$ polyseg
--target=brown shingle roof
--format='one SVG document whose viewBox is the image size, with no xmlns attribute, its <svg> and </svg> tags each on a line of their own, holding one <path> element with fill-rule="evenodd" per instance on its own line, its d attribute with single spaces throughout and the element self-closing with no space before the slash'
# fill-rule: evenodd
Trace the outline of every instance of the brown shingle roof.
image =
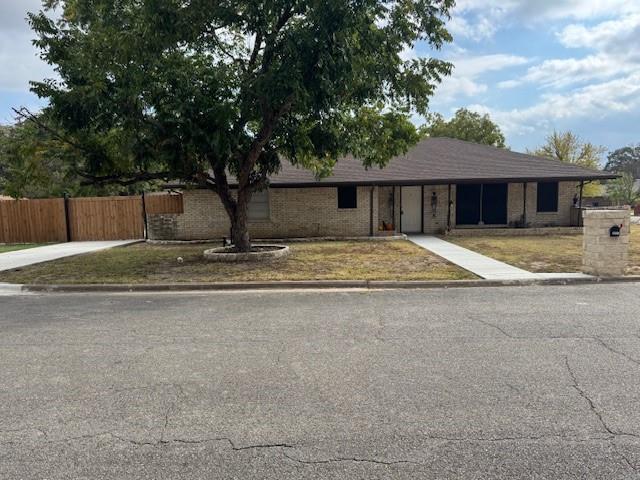
<svg viewBox="0 0 640 480">
<path fill-rule="evenodd" d="M 360 161 L 349 156 L 338 161 L 331 176 L 319 180 L 309 171 L 292 165 L 286 161 L 282 160 L 282 170 L 271 178 L 271 186 L 299 186 L 357 184 L 367 185 L 398 184 L 426 184 L 554 180 L 592 180 L 612 178 L 617 176 L 606 172 L 592 170 L 558 161 L 450 138 L 425 138 L 404 155 L 393 158 L 385 168 L 373 167 L 365 170 Z"/>
</svg>

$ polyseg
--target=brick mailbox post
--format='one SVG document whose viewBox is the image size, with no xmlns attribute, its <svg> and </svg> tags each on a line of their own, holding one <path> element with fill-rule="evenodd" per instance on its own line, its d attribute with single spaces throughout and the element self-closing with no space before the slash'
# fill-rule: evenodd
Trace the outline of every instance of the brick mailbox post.
<svg viewBox="0 0 640 480">
<path fill-rule="evenodd" d="M 630 210 L 626 208 L 618 208 L 616 209 L 588 209 L 583 211 L 584 230 L 583 241 L 583 269 L 585 273 L 598 276 L 616 276 L 623 275 L 628 262 L 628 253 L 630 229 Z"/>
</svg>

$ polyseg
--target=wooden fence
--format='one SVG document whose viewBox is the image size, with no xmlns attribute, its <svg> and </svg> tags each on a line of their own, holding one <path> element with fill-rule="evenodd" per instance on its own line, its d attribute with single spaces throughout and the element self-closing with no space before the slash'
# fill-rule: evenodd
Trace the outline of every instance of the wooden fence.
<svg viewBox="0 0 640 480">
<path fill-rule="evenodd" d="M 42 243 L 53 242 L 139 239 L 145 238 L 145 221 L 144 216 L 145 206 L 148 214 L 167 213 L 183 213 L 182 195 L 166 194 L 149 194 L 144 197 L 140 196 L 120 197 L 98 197 L 59 199 L 29 200 L 0 200 L 0 243 Z"/>
<path fill-rule="evenodd" d="M 146 194 L 144 198 L 147 214 L 180 214 L 184 213 L 183 204 L 183 198 L 181 194 L 152 193 L 150 194 Z"/>
<path fill-rule="evenodd" d="M 71 198 L 68 203 L 70 236 L 73 241 L 115 240 L 144 238 L 144 223 L 141 197 L 92 197 L 88 198 Z"/>
<path fill-rule="evenodd" d="M 64 199 L 44 199 L 42 200 L 6 200 L 0 201 L 0 243 L 13 243 L 32 242 L 36 243 L 57 242 L 67 241 L 64 203 Z"/>
</svg>

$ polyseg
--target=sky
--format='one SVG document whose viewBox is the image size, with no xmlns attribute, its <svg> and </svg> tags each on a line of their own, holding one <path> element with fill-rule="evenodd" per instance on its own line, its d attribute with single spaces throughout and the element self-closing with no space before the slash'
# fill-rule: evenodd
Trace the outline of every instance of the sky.
<svg viewBox="0 0 640 480">
<path fill-rule="evenodd" d="M 449 117 L 461 106 L 488 115 L 501 126 L 510 148 L 519 151 L 535 148 L 554 130 L 571 130 L 583 139 L 612 150 L 627 145 L 640 143 L 640 0 L 458 0 L 447 26 L 455 40 L 436 53 L 424 44 L 417 44 L 412 50 L 404 52 L 405 57 L 434 56 L 453 62 L 455 71 L 438 88 L 431 102 L 431 110 Z M 39 80 L 53 75 L 53 70 L 39 59 L 37 50 L 31 44 L 32 34 L 25 20 L 26 12 L 39 9 L 40 0 L 0 0 L 0 123 L 11 123 L 13 119 L 12 107 L 25 106 L 36 110 L 44 103 L 29 92 L 29 80 Z M 423 123 L 423 118 L 415 117 L 416 123 Z"/>
</svg>

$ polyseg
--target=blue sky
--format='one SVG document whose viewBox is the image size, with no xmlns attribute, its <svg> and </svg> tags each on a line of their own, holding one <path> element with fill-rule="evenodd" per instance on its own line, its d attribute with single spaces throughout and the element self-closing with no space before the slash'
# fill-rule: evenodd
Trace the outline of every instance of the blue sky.
<svg viewBox="0 0 640 480">
<path fill-rule="evenodd" d="M 435 55 L 453 61 L 455 71 L 438 89 L 431 103 L 431 109 L 449 117 L 459 106 L 489 113 L 505 132 L 509 146 L 518 151 L 538 146 L 552 130 L 572 130 L 584 139 L 611 149 L 640 142 L 640 0 L 458 0 L 449 28 L 455 39 L 440 52 L 431 52 L 424 44 L 404 53 L 407 57 Z M 29 92 L 28 81 L 52 75 L 51 69 L 40 61 L 30 41 L 32 36 L 24 19 L 26 11 L 38 9 L 40 0 L 1 0 L 0 5 L 0 123 L 12 123 L 12 106 L 40 107 L 41 102 Z"/>
</svg>

